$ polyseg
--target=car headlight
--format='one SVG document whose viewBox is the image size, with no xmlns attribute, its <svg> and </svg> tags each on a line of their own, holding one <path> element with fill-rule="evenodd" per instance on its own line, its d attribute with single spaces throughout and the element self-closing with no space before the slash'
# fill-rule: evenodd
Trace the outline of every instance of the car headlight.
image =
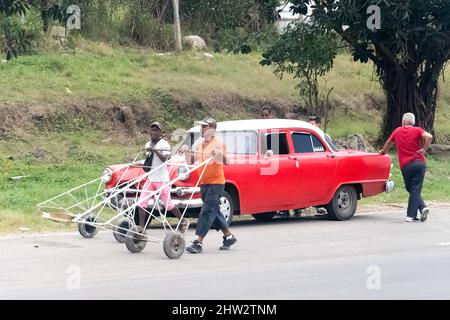
<svg viewBox="0 0 450 320">
<path fill-rule="evenodd" d="M 190 175 L 189 170 L 186 166 L 180 166 L 177 171 L 178 177 L 183 181 L 188 179 Z"/>
<path fill-rule="evenodd" d="M 102 182 L 105 183 L 109 183 L 111 181 L 112 177 L 112 171 L 108 168 L 104 170 L 102 174 Z"/>
</svg>

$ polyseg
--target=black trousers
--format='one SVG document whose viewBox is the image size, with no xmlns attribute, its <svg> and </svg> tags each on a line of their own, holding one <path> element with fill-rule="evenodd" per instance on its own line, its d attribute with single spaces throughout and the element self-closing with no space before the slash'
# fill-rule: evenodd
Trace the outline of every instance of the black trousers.
<svg viewBox="0 0 450 320">
<path fill-rule="evenodd" d="M 403 177 L 406 189 L 409 194 L 409 199 L 408 203 L 407 216 L 412 218 L 416 218 L 418 210 L 422 210 L 426 205 L 421 197 L 421 193 L 426 169 L 426 165 L 424 161 L 420 160 L 415 160 L 403 167 L 402 172 Z"/>
<path fill-rule="evenodd" d="M 224 184 L 205 184 L 201 186 L 201 196 L 203 203 L 203 205 L 198 219 L 196 231 L 196 235 L 204 238 L 210 229 L 223 230 L 228 228 L 228 224 L 220 210 L 219 204 L 219 200 L 224 190 Z"/>
</svg>

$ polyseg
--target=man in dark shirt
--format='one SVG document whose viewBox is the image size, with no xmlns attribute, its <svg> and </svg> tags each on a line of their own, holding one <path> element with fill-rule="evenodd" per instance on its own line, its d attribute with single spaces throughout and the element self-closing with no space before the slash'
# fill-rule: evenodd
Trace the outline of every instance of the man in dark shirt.
<svg viewBox="0 0 450 320">
<path fill-rule="evenodd" d="M 404 113 L 402 121 L 402 126 L 395 129 L 379 153 L 385 154 L 393 144 L 396 144 L 399 163 L 409 197 L 406 222 L 426 221 L 429 212 L 429 209 L 422 199 L 421 194 L 426 168 L 426 159 L 424 155 L 431 144 L 433 138 L 431 134 L 418 127 L 414 127 L 415 121 L 415 116 L 411 113 Z M 417 216 L 418 209 L 421 215 L 419 220 Z"/>
</svg>

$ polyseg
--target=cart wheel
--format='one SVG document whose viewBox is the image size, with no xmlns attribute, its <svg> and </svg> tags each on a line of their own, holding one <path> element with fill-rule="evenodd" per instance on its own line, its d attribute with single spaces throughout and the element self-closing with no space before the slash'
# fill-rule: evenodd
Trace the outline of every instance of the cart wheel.
<svg viewBox="0 0 450 320">
<path fill-rule="evenodd" d="M 90 225 L 89 225 L 84 222 L 88 222 L 95 223 L 95 216 L 93 215 L 88 215 L 83 222 L 79 222 L 78 225 L 78 229 L 80 234 L 85 238 L 94 238 L 98 231 L 97 227 Z"/>
<path fill-rule="evenodd" d="M 178 233 L 167 233 L 164 240 L 163 245 L 164 252 L 168 258 L 173 259 L 178 259 L 184 253 L 185 249 L 185 240 L 182 234 Z"/>
<path fill-rule="evenodd" d="M 145 247 L 147 243 L 147 242 L 144 235 L 146 235 L 146 231 L 140 226 L 135 226 L 131 228 L 130 228 L 125 237 L 126 238 L 125 243 L 128 250 L 133 253 L 138 253 L 142 251 Z M 140 234 L 135 234 L 138 233 Z"/>
<path fill-rule="evenodd" d="M 124 217 L 119 220 L 117 224 L 113 229 L 113 235 L 116 241 L 120 243 L 125 243 L 127 231 L 133 226 L 133 223 L 131 219 L 126 217 Z"/>
</svg>

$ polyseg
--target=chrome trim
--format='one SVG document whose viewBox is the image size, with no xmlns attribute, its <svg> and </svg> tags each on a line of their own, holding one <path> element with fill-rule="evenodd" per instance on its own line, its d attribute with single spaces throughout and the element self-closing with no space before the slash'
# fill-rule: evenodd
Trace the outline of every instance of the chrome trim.
<svg viewBox="0 0 450 320">
<path fill-rule="evenodd" d="M 199 193 L 200 191 L 200 187 L 175 187 L 177 188 L 173 188 L 170 190 L 171 194 L 175 194 L 178 196 L 183 196 L 187 194 L 194 193 Z"/>
<path fill-rule="evenodd" d="M 184 208 L 188 206 L 190 208 L 198 208 L 202 207 L 203 203 L 201 199 L 199 198 L 197 199 L 193 199 L 189 201 L 189 199 L 172 199 L 173 204 L 178 208 Z M 148 207 L 152 207 L 154 205 L 154 201 L 153 199 L 148 202 Z M 162 205 L 162 202 L 159 203 Z"/>
</svg>

